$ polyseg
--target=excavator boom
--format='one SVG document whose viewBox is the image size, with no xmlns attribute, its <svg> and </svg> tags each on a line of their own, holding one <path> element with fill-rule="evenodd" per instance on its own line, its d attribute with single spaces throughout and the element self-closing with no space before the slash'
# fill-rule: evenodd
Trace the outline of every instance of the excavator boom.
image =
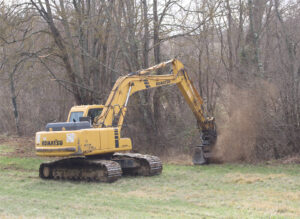
<svg viewBox="0 0 300 219">
<path fill-rule="evenodd" d="M 201 129 L 204 130 L 209 130 L 213 128 L 213 118 L 206 118 L 202 109 L 203 101 L 186 72 L 182 63 L 178 59 L 174 59 L 164 62 L 150 68 L 133 73 L 127 75 L 119 78 L 115 84 L 109 96 L 101 115 L 97 119 L 95 127 L 111 127 L 116 124 L 120 127 L 122 127 L 123 122 L 129 97 L 136 92 L 147 89 L 169 85 L 176 84 L 190 107 L 196 118 Z M 150 73 L 164 67 L 171 62 L 172 64 L 172 73 L 164 75 L 147 75 Z M 119 119 L 116 123 L 115 119 Z"/>
</svg>

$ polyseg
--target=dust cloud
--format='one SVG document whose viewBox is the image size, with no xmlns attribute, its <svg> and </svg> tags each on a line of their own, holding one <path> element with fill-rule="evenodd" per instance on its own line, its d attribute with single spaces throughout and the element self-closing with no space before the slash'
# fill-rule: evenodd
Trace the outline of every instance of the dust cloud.
<svg viewBox="0 0 300 219">
<path fill-rule="evenodd" d="M 272 86 L 264 82 L 259 82 L 259 88 L 243 89 L 237 87 L 233 85 L 229 85 L 225 86 L 221 93 L 219 109 L 216 116 L 218 135 L 217 143 L 213 149 L 213 157 L 212 161 L 220 163 L 227 162 L 238 162 L 242 161 L 251 162 L 255 161 L 255 156 L 257 141 L 258 138 L 261 134 L 264 121 L 264 107 L 262 107 L 266 94 L 272 93 Z M 268 93 L 264 91 L 268 89 Z"/>
</svg>

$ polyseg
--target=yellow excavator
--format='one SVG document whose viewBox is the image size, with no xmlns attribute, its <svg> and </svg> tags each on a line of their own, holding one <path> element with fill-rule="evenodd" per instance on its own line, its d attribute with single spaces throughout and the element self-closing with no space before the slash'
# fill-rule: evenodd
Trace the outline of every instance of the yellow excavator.
<svg viewBox="0 0 300 219">
<path fill-rule="evenodd" d="M 36 132 L 35 143 L 36 153 L 38 156 L 55 157 L 66 157 L 60 160 L 42 163 L 39 169 L 39 176 L 44 179 L 64 179 L 93 181 L 112 182 L 120 178 L 123 174 L 148 176 L 157 175 L 162 172 L 162 162 L 157 156 L 128 153 L 132 148 L 132 144 L 130 138 L 122 138 L 120 134 L 127 108 L 129 97 L 135 92 L 152 88 L 170 85 L 177 85 L 196 118 L 201 137 L 201 144 L 194 149 L 193 162 L 199 165 L 208 163 L 211 149 L 216 140 L 216 127 L 214 117 L 206 117 L 202 108 L 203 101 L 186 72 L 182 63 L 176 59 L 172 59 L 149 68 L 138 71 L 119 78 L 116 82 L 105 104 L 106 105 L 85 105 L 72 107 L 69 113 L 67 122 L 53 123 L 47 123 L 45 131 Z M 172 73 L 163 75 L 150 74 L 163 67 L 172 63 Z"/>
</svg>

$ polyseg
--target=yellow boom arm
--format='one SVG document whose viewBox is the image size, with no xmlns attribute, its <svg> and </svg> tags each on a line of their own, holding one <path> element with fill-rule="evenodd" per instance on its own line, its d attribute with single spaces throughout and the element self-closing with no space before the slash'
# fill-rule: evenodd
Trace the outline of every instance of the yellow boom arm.
<svg viewBox="0 0 300 219">
<path fill-rule="evenodd" d="M 214 118 L 206 118 L 202 109 L 203 101 L 186 72 L 182 63 L 176 59 L 173 59 L 166 62 L 164 62 L 150 68 L 133 73 L 127 75 L 118 79 L 113 88 L 109 96 L 101 115 L 96 120 L 95 127 L 112 127 L 118 126 L 121 128 L 123 123 L 124 117 L 126 113 L 128 100 L 131 95 L 136 92 L 142 90 L 173 84 L 177 85 L 194 114 L 198 122 L 198 126 L 203 131 L 214 129 Z M 165 67 L 168 63 L 172 63 L 172 74 L 160 75 L 149 75 L 149 73 L 156 70 Z"/>
</svg>

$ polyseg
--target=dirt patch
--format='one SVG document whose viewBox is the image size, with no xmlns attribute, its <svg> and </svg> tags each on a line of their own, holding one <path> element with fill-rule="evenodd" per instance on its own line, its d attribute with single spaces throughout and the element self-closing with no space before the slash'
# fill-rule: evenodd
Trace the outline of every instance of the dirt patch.
<svg viewBox="0 0 300 219">
<path fill-rule="evenodd" d="M 271 161 L 269 161 L 268 164 L 300 164 L 300 154 L 296 154 L 298 155 L 288 156 L 277 160 Z"/>
<path fill-rule="evenodd" d="M 295 156 L 289 157 L 288 157 L 284 159 L 282 159 L 282 163 L 285 164 L 300 164 L 300 155 Z"/>
<path fill-rule="evenodd" d="M 0 145 L 5 145 L 9 147 L 12 147 L 13 150 L 11 152 L 7 152 L 4 154 L 2 154 L 6 156 L 17 157 L 35 157 L 34 137 L 27 137 L 7 136 L 1 136 L 0 134 Z"/>
</svg>

